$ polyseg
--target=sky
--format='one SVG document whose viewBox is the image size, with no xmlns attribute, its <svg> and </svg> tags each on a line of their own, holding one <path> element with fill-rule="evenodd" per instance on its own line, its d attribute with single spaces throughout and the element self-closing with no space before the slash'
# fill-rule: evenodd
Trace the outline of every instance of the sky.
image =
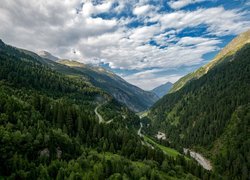
<svg viewBox="0 0 250 180">
<path fill-rule="evenodd" d="M 173 83 L 183 76 L 191 72 L 210 61 L 218 52 L 222 48 L 236 36 L 240 33 L 250 29 L 250 0 L 130 0 L 1 0 L 0 13 L 0 37 L 5 43 L 22 48 L 37 52 L 41 50 L 45 50 L 58 57 L 75 60 L 84 63 L 99 65 L 119 75 L 127 81 L 143 89 L 148 90 L 165 83 L 169 81 Z"/>
</svg>

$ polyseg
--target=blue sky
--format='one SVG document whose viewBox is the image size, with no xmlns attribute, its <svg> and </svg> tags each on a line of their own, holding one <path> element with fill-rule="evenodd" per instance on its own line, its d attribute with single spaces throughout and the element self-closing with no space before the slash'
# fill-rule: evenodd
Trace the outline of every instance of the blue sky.
<svg viewBox="0 0 250 180">
<path fill-rule="evenodd" d="M 146 90 L 149 90 L 168 81 L 175 82 L 181 77 L 190 72 L 205 64 L 215 56 L 217 52 L 229 42 L 237 35 L 242 32 L 250 29 L 250 0 L 133 0 L 63 0 L 2 0 L 0 10 L 0 38 L 7 43 L 20 47 L 35 51 L 46 50 L 53 54 L 62 58 L 73 59 L 84 63 L 88 63 L 100 65 L 118 74 L 129 82 Z"/>
</svg>

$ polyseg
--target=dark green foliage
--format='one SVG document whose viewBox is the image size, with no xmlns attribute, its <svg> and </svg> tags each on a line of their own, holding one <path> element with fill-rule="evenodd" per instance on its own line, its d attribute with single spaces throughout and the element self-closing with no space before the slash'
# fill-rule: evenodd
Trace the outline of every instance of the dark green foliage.
<svg viewBox="0 0 250 180">
<path fill-rule="evenodd" d="M 215 157 L 214 161 L 219 173 L 222 174 L 222 173 L 227 174 L 236 179 L 246 179 L 250 176 L 249 172 L 250 166 L 249 151 L 250 153 L 250 136 L 249 132 L 250 122 L 250 104 L 239 107 L 233 114 L 223 134 L 219 140 L 216 144 L 221 151 Z"/>
<path fill-rule="evenodd" d="M 167 134 L 170 141 L 177 146 L 188 147 L 202 147 L 213 152 L 213 154 L 222 153 L 222 156 L 218 154 L 216 162 L 218 171 L 229 177 L 240 178 L 246 177 L 249 170 L 249 147 L 249 117 L 246 111 L 249 111 L 250 94 L 250 45 L 248 44 L 236 53 L 228 57 L 224 62 L 210 70 L 207 74 L 196 80 L 190 82 L 177 92 L 167 95 L 155 104 L 151 111 L 149 116 L 153 121 L 153 127 L 148 127 L 156 130 L 160 129 Z M 231 129 L 231 136 L 224 138 L 228 141 L 222 151 L 213 146 L 216 140 L 220 143 L 225 143 L 218 140 L 226 132 L 228 124 L 233 121 L 236 110 L 241 106 L 246 107 L 245 116 L 238 116 L 238 124 Z M 232 132 L 237 135 L 232 136 Z M 233 142 L 236 144 L 231 144 Z"/>
<path fill-rule="evenodd" d="M 0 51 L 0 152 L 0 177 L 15 179 L 112 179 L 118 178 L 137 179 L 143 177 L 146 179 L 167 179 L 171 177 L 184 178 L 188 176 L 195 178 L 210 174 L 200 168 L 192 161 L 183 162 L 183 157 L 181 156 L 174 159 L 163 154 L 161 150 L 151 148 L 142 144 L 139 136 L 135 132 L 135 128 L 139 127 L 139 119 L 135 114 L 112 99 L 112 97 L 91 85 L 74 78 L 70 78 L 51 69 L 33 57 L 23 53 L 16 49 L 1 44 Z M 107 102 L 100 112 L 106 117 L 115 119 L 112 123 L 108 124 L 98 122 L 94 110 L 100 101 Z"/>
</svg>

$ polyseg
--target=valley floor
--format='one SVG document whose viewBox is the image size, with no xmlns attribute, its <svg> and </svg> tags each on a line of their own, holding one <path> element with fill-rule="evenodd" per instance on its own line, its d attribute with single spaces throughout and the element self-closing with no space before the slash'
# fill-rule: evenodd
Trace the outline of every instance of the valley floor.
<svg viewBox="0 0 250 180">
<path fill-rule="evenodd" d="M 162 145 L 157 143 L 150 138 L 142 134 L 141 131 L 143 127 L 143 125 L 144 124 L 140 123 L 140 127 L 137 132 L 138 136 L 143 137 L 145 143 L 150 145 L 152 144 L 156 146 L 162 150 L 165 153 L 171 156 L 175 157 L 180 154 L 179 152 L 173 149 Z M 200 165 L 205 169 L 210 171 L 212 168 L 211 162 L 207 159 L 201 154 L 189 149 L 185 148 L 183 148 L 184 152 L 184 154 L 188 154 L 189 151 L 190 156 L 197 161 L 199 165 Z"/>
</svg>

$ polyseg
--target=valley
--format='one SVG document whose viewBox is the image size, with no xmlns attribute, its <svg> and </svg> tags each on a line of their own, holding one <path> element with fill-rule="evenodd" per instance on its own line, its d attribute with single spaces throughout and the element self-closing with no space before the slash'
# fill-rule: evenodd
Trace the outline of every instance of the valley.
<svg viewBox="0 0 250 180">
<path fill-rule="evenodd" d="M 144 143 L 153 148 L 155 146 L 161 149 L 163 152 L 170 156 L 175 157 L 179 155 L 180 156 L 182 155 L 177 151 L 173 149 L 157 143 L 149 137 L 145 135 L 143 135 L 141 131 L 142 131 L 143 125 L 144 124 L 140 123 L 140 127 L 137 132 L 138 136 L 140 136 L 144 141 Z M 200 164 L 204 169 L 211 171 L 212 170 L 212 166 L 210 161 L 204 157 L 199 153 L 196 152 L 189 149 L 183 148 L 184 155 L 185 155 L 189 154 L 191 158 L 195 159 L 199 165 Z M 184 157 L 188 160 L 190 159 L 188 157 Z M 151 145 L 155 145 L 153 146 Z"/>
<path fill-rule="evenodd" d="M 213 60 L 194 71 L 182 77 L 173 84 L 170 82 L 180 76 L 169 76 L 171 80 L 164 83 L 149 91 L 144 90 L 128 82 L 117 74 L 105 68 L 105 59 L 98 65 L 83 63 L 74 60 L 56 57 L 47 51 L 41 51 L 37 54 L 31 51 L 9 45 L 0 40 L 0 164 L 0 179 L 107 179 L 114 180 L 141 179 L 159 180 L 170 179 L 248 179 L 249 175 L 250 163 L 249 159 L 250 145 L 249 137 L 250 117 L 250 30 L 238 35 L 215 56 Z M 158 73 L 165 75 L 159 66 L 155 69 L 149 68 L 142 72 L 136 66 L 123 76 L 131 81 L 137 79 L 140 83 L 149 73 L 151 78 Z M 126 71 L 121 68 L 117 68 L 120 75 Z M 195 42 L 189 43 L 184 41 L 180 43 L 190 45 Z M 175 68 L 170 68 L 172 73 L 176 72 Z M 202 45 L 206 42 L 201 37 Z M 144 58 L 140 63 L 148 60 Z M 73 49 L 74 54 L 78 53 Z"/>
<path fill-rule="evenodd" d="M 184 148 L 184 152 L 189 148 L 190 156 L 195 158 L 205 169 L 214 171 L 222 176 L 229 177 L 233 179 L 245 179 L 247 175 L 246 170 L 248 166 L 249 162 L 247 158 L 249 155 L 249 136 L 247 135 L 249 130 L 249 102 L 250 96 L 249 66 L 250 48 L 249 43 L 250 35 L 249 30 L 237 37 L 230 43 L 207 65 L 185 76 L 175 83 L 170 92 L 152 106 L 147 117 L 151 123 L 146 129 L 152 137 L 159 132 L 165 133 L 169 144 L 177 148 Z M 202 156 L 209 157 L 210 162 Z M 228 167 L 233 167 L 234 169 Z"/>
<path fill-rule="evenodd" d="M 211 176 L 211 174 L 192 161 L 187 161 L 181 156 L 177 156 L 173 159 L 158 146 L 148 145 L 141 142 L 141 138 L 137 134 L 140 124 L 140 118 L 126 106 L 120 103 L 108 93 L 88 82 L 83 76 L 69 76 L 69 73 L 80 74 L 77 70 L 40 57 L 33 53 L 7 45 L 1 42 L 0 47 L 0 100 L 0 130 L 1 140 L 0 153 L 4 156 L 0 156 L 0 176 L 4 179 L 10 177 L 17 179 L 44 179 L 80 178 L 87 179 L 118 178 L 137 179 L 141 177 L 148 179 L 156 178 L 157 179 L 198 178 L 202 175 Z M 144 140 L 149 144 L 150 140 Z"/>
</svg>

